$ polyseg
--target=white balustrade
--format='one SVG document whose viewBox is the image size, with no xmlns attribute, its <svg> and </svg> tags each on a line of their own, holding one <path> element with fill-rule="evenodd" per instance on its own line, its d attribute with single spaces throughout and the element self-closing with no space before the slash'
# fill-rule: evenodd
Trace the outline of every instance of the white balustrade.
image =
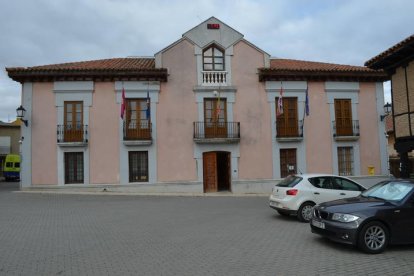
<svg viewBox="0 0 414 276">
<path fill-rule="evenodd" d="M 213 86 L 226 85 L 227 83 L 227 71 L 202 71 L 202 85 L 207 86 Z"/>
</svg>

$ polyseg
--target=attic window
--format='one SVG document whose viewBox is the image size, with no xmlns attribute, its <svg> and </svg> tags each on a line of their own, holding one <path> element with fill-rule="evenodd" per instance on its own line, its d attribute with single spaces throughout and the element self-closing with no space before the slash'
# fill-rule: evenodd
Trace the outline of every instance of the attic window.
<svg viewBox="0 0 414 276">
<path fill-rule="evenodd" d="M 206 71 L 224 71 L 224 51 L 221 50 L 213 45 L 203 51 L 203 70 Z"/>
</svg>

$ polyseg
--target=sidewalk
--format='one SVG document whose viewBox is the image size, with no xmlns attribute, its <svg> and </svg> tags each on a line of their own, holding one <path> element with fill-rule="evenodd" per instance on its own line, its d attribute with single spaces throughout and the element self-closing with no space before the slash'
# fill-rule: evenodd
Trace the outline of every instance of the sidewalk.
<svg viewBox="0 0 414 276">
<path fill-rule="evenodd" d="M 222 191 L 210 193 L 204 193 L 202 182 L 183 182 L 141 183 L 123 184 L 76 184 L 54 185 L 38 185 L 22 188 L 20 192 L 52 193 L 79 194 L 114 195 L 141 195 L 164 196 L 233 196 L 237 197 L 244 196 L 264 196 L 266 197 L 270 195 L 274 182 L 267 181 L 248 181 L 234 181 L 231 187 L 231 191 Z"/>
</svg>

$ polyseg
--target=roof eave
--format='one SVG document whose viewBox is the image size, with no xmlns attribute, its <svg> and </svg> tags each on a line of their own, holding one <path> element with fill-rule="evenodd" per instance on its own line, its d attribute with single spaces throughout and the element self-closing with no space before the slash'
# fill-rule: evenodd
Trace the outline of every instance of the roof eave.
<svg viewBox="0 0 414 276">
<path fill-rule="evenodd" d="M 259 69 L 259 81 L 264 82 L 262 81 L 282 80 L 286 81 L 290 80 L 295 81 L 301 80 L 314 81 L 326 81 L 328 80 L 333 81 L 366 81 L 371 82 L 384 81 L 389 80 L 389 76 L 384 72 L 350 72 L 346 71 L 340 72 L 314 71 L 285 70 L 271 70 L 263 68 L 265 69 Z"/>
<path fill-rule="evenodd" d="M 395 52 L 384 57 L 379 58 L 370 60 L 365 63 L 365 65 L 372 69 L 383 69 L 387 71 L 391 71 L 398 67 L 403 66 L 405 66 L 414 59 L 414 44 L 413 46 L 404 48 L 397 52 Z"/>
<path fill-rule="evenodd" d="M 405 62 L 410 61 L 414 59 L 414 34 L 406 39 L 399 43 L 386 50 L 378 55 L 365 62 L 364 66 L 374 69 L 383 69 L 387 70 L 394 69 L 400 65 L 402 60 Z"/>
<path fill-rule="evenodd" d="M 120 80 L 156 80 L 166 82 L 168 78 L 168 74 L 167 69 L 163 68 L 159 69 L 126 70 L 60 70 L 30 70 L 30 71 L 20 68 L 6 68 L 9 77 L 15 81 L 22 83 L 27 82 L 61 81 L 66 80 L 74 81 L 75 80 L 107 80 L 111 81 Z"/>
</svg>

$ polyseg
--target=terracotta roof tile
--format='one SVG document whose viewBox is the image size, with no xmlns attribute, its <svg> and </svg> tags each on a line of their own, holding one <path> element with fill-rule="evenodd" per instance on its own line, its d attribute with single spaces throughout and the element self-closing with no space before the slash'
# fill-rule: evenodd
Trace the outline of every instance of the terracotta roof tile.
<svg viewBox="0 0 414 276">
<path fill-rule="evenodd" d="M 274 58 L 270 60 L 270 67 L 266 68 L 259 68 L 259 81 L 280 80 L 315 80 L 322 81 L 320 80 L 345 81 L 383 81 L 388 79 L 388 77 L 383 70 L 375 70 L 362 66 L 358 66 L 335 64 L 329 63 L 308 61 L 289 59 Z"/>
<path fill-rule="evenodd" d="M 7 68 L 10 69 L 17 69 L 27 71 L 52 71 L 93 70 L 128 70 L 151 69 L 155 69 L 155 58 L 114 58 L 112 59 L 107 59 L 86 61 L 56 64 L 37 66 L 29 67 L 25 68 L 21 67 L 15 68 Z"/>
<path fill-rule="evenodd" d="M 344 65 L 328 63 L 308 61 L 288 59 L 271 59 L 270 64 L 270 70 L 283 70 L 306 71 L 314 71 L 337 72 L 374 72 L 374 70 L 366 67 L 358 66 Z"/>
<path fill-rule="evenodd" d="M 28 67 L 11 67 L 6 69 L 10 78 L 18 82 L 31 81 L 72 80 L 109 79 L 128 79 L 135 80 L 154 79 L 163 81 L 167 81 L 167 69 L 163 68 L 155 68 L 155 58 L 115 58 L 111 59 L 106 59 L 56 64 Z"/>
</svg>

